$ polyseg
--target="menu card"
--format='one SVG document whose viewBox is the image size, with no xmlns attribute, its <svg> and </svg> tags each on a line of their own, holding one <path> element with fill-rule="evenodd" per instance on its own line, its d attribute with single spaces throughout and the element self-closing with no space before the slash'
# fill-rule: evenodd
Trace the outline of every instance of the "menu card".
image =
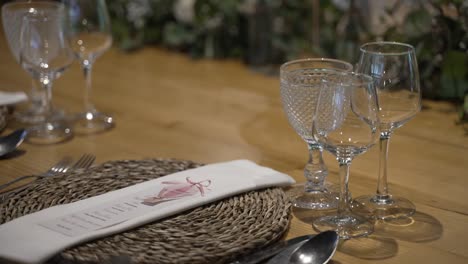
<svg viewBox="0 0 468 264">
<path fill-rule="evenodd" d="M 185 181 L 167 181 L 161 180 L 152 186 L 142 191 L 125 196 L 110 202 L 105 203 L 86 209 L 62 215 L 60 217 L 40 222 L 38 224 L 53 231 L 72 237 L 82 235 L 97 230 L 118 224 L 141 215 L 148 214 L 155 210 L 155 206 L 159 209 L 169 207 L 178 201 L 180 202 L 185 199 L 190 199 L 197 198 L 203 200 L 207 192 L 211 197 L 211 180 L 203 180 L 198 182 L 192 181 L 190 177 L 186 177 Z"/>
</svg>

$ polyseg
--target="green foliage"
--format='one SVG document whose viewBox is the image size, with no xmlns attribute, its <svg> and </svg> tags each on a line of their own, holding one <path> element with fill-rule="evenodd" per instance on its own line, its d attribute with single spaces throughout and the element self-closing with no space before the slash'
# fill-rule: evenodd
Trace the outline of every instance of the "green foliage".
<svg viewBox="0 0 468 264">
<path fill-rule="evenodd" d="M 468 81 L 467 79 L 468 73 L 467 54 L 463 52 L 453 50 L 449 50 L 446 54 L 442 63 L 441 84 L 444 89 L 440 89 L 439 95 L 444 98 L 464 98 L 465 94 L 468 90 Z"/>
<path fill-rule="evenodd" d="M 468 123 L 468 0 L 460 0 L 458 1 L 434 1 L 433 6 L 439 13 L 433 17 L 426 11 L 422 9 L 412 13 L 406 21 L 410 22 L 409 31 L 404 35 L 408 37 L 408 42 L 416 45 L 418 53 L 418 61 L 422 72 L 421 79 L 425 98 L 452 100 L 456 102 L 462 102 L 460 111 L 461 123 Z M 450 12 L 443 10 L 449 8 Z"/>
</svg>

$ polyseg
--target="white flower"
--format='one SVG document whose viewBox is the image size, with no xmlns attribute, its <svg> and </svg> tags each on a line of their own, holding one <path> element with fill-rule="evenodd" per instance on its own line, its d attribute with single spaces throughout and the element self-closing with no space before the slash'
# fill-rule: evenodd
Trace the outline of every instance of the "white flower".
<svg viewBox="0 0 468 264">
<path fill-rule="evenodd" d="M 389 0 L 387 1 L 369 1 L 368 11 L 370 14 L 368 18 L 369 27 L 371 32 L 376 35 L 383 35 L 389 28 L 394 27 L 401 28 L 405 21 L 408 14 L 413 10 L 417 8 L 423 8 L 423 6 L 420 6 L 417 1 L 413 0 L 408 0 L 403 2 L 395 9 L 394 7 L 398 0 Z M 391 13 L 389 10 L 392 8 L 394 8 Z"/>
<path fill-rule="evenodd" d="M 350 5 L 350 0 L 332 0 L 333 3 L 339 10 L 344 11 L 348 10 Z"/>
<path fill-rule="evenodd" d="M 174 15 L 177 20 L 184 23 L 190 24 L 194 22 L 195 18 L 195 6 L 196 0 L 177 0 L 174 5 L 173 8 Z"/>
<path fill-rule="evenodd" d="M 241 13 L 245 14 L 250 15 L 254 14 L 256 10 L 257 0 L 244 0 L 239 6 L 238 8 Z"/>
<path fill-rule="evenodd" d="M 222 24 L 223 18 L 219 15 L 215 15 L 215 16 L 209 19 L 205 22 L 205 25 L 207 29 L 214 29 L 218 27 Z"/>
<path fill-rule="evenodd" d="M 144 26 L 145 22 L 145 18 L 151 14 L 152 13 L 151 6 L 149 2 L 149 0 L 129 0 L 126 6 L 127 12 L 127 17 L 128 21 L 132 22 L 136 28 L 141 28 Z"/>
</svg>

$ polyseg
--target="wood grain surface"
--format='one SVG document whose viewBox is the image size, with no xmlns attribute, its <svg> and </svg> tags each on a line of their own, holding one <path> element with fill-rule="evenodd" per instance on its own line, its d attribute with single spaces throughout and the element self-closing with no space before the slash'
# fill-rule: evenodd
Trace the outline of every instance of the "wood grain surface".
<svg viewBox="0 0 468 264">
<path fill-rule="evenodd" d="M 204 163 L 210 163 L 236 159 L 248 159 L 291 175 L 299 182 L 303 182 L 302 170 L 308 157 L 306 145 L 288 124 L 280 102 L 278 77 L 263 75 L 235 60 L 193 60 L 184 55 L 157 48 L 150 47 L 131 53 L 125 53 L 113 48 L 97 60 L 93 72 L 94 89 L 93 98 L 98 109 L 114 115 L 117 127 L 107 132 L 88 136 L 77 136 L 65 143 L 44 146 L 23 144 L 15 154 L 0 160 L 0 184 L 20 176 L 43 172 L 62 157 L 68 155 L 77 158 L 84 153 L 96 154 L 98 163 L 109 160 L 152 158 L 156 157 L 186 159 Z M 395 133 L 390 142 L 389 177 L 391 192 L 404 196 L 416 203 L 417 213 L 411 221 L 399 223 L 377 223 L 377 233 L 367 238 L 355 239 L 342 243 L 332 263 L 468 263 L 468 149 L 468 139 L 462 127 L 455 125 L 457 118 L 454 106 L 442 102 L 424 101 L 424 110 Z M 54 85 L 54 104 L 72 114 L 82 109 L 84 81 L 79 65 L 75 63 Z M 353 196 L 375 192 L 378 167 L 378 147 L 356 158 L 351 167 L 350 187 Z M 30 78 L 12 57 L 3 35 L 0 39 L 0 91 L 29 91 Z M 287 237 L 291 237 L 314 232 L 309 221 L 311 212 L 296 211 Z M 325 160 L 331 172 L 329 181 L 337 183 L 337 162 L 326 152 Z M 12 129 L 13 123 L 4 133 Z"/>
</svg>

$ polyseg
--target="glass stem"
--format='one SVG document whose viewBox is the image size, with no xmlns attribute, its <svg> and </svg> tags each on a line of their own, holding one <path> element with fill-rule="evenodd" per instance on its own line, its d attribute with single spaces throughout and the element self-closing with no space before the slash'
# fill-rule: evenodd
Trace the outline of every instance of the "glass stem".
<svg viewBox="0 0 468 264">
<path fill-rule="evenodd" d="M 307 180 L 305 187 L 305 191 L 308 192 L 324 191 L 324 183 L 325 179 L 328 174 L 328 170 L 323 160 L 322 153 L 322 147 L 318 145 L 314 144 L 308 144 L 309 154 L 309 159 L 304 171 L 305 176 Z"/>
<path fill-rule="evenodd" d="M 41 84 L 39 85 L 37 84 L 38 80 L 32 78 L 31 89 L 29 96 L 33 109 L 38 109 L 34 111 L 40 111 L 38 112 L 44 113 L 47 101 L 45 97 L 46 91 L 43 89 L 39 89 L 39 87 L 42 87 L 42 83 L 38 82 Z"/>
<path fill-rule="evenodd" d="M 338 159 L 339 163 L 339 167 L 340 187 L 340 199 L 339 199 L 337 215 L 341 217 L 345 215 L 349 212 L 349 189 L 348 185 L 349 181 L 349 167 L 351 163 L 351 159 Z"/>
<path fill-rule="evenodd" d="M 52 81 L 48 76 L 44 76 L 39 79 L 39 81 L 44 92 L 45 93 L 42 100 L 43 100 L 43 110 L 45 115 L 46 121 L 50 121 L 50 118 L 52 110 L 51 104 L 52 100 Z"/>
<path fill-rule="evenodd" d="M 390 139 L 390 133 L 386 132 L 388 133 L 381 133 L 380 140 L 380 148 L 379 173 L 377 190 L 377 194 L 376 196 L 377 200 L 383 201 L 388 200 L 390 199 L 390 195 L 388 194 L 387 171 L 388 151 Z"/>
<path fill-rule="evenodd" d="M 36 79 L 32 79 L 31 86 L 33 87 L 31 90 L 30 99 L 33 106 L 37 108 L 42 113 L 47 114 L 46 110 L 48 102 L 47 101 L 47 90 L 42 83 L 42 79 L 38 80 Z"/>
<path fill-rule="evenodd" d="M 83 60 L 82 65 L 83 72 L 86 84 L 85 83 L 84 103 L 85 112 L 87 113 L 92 112 L 95 110 L 93 104 L 91 103 L 92 83 L 92 74 L 91 76 L 92 69 L 92 65 L 91 61 L 87 60 Z"/>
</svg>

